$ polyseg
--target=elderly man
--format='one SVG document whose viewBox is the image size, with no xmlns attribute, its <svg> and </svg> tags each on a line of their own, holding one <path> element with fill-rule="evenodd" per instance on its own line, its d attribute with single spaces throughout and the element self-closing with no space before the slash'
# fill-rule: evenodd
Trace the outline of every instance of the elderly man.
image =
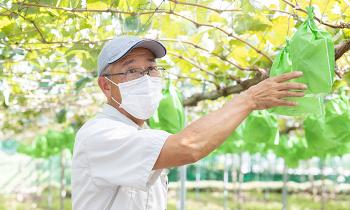
<svg viewBox="0 0 350 210">
<path fill-rule="evenodd" d="M 149 129 L 144 123 L 157 109 L 161 96 L 163 68 L 156 65 L 156 59 L 166 55 L 166 48 L 159 41 L 128 36 L 114 38 L 105 44 L 98 58 L 98 83 L 107 100 L 102 110 L 92 119 L 86 122 L 77 133 L 74 151 L 72 171 L 72 197 L 74 210 L 100 210 L 104 209 L 123 210 L 166 210 L 167 192 L 167 174 L 165 169 L 195 162 L 206 156 L 221 144 L 253 110 L 266 109 L 276 106 L 295 106 L 295 103 L 282 99 L 288 97 L 302 97 L 305 85 L 287 81 L 301 76 L 302 72 L 294 72 L 265 80 L 243 92 L 227 102 L 223 107 L 193 122 L 177 134 L 172 134 L 159 130 Z"/>
</svg>

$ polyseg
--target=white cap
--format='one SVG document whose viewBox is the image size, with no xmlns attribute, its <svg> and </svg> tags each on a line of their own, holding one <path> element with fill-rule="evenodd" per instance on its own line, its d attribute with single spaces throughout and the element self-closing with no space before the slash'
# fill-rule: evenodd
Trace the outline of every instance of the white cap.
<svg viewBox="0 0 350 210">
<path fill-rule="evenodd" d="M 110 64 L 120 59 L 129 53 L 132 49 L 140 47 L 148 49 L 154 54 L 156 58 L 160 58 L 166 55 L 166 49 L 163 44 L 155 40 L 150 39 L 146 39 L 133 36 L 121 36 L 113 39 L 105 43 L 103 48 L 100 53 L 98 57 L 98 71 L 97 69 L 98 76 L 101 76 L 102 71 Z"/>
</svg>

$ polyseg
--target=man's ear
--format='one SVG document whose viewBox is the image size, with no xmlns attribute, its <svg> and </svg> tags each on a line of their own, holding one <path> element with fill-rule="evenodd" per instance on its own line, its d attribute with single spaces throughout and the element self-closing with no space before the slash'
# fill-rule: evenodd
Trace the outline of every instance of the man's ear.
<svg viewBox="0 0 350 210">
<path fill-rule="evenodd" d="M 107 79 L 103 77 L 99 77 L 98 80 L 98 84 L 104 94 L 107 98 L 110 98 L 111 96 L 111 88 L 109 83 Z"/>
</svg>

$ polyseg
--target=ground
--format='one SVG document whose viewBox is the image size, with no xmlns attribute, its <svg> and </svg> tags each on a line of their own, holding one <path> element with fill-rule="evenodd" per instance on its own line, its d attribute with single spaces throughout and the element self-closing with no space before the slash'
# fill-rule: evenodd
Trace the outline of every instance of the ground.
<svg viewBox="0 0 350 210">
<path fill-rule="evenodd" d="M 242 193 L 242 198 L 243 198 L 240 210 L 278 210 L 282 209 L 281 198 L 281 193 L 268 193 L 253 191 Z M 38 197 L 32 196 L 0 195 L 0 210 L 29 210 L 33 209 L 44 210 L 49 209 L 47 205 L 47 192 Z M 187 193 L 187 202 L 186 200 L 187 210 L 222 210 L 224 201 L 222 192 L 208 192 L 204 191 L 197 193 L 192 191 Z M 319 210 L 321 203 L 318 197 L 314 198 L 309 194 L 300 193 L 289 195 L 288 200 L 289 210 Z M 350 195 L 342 194 L 338 194 L 332 199 L 328 199 L 326 203 L 325 210 L 348 210 L 350 207 Z M 168 210 L 176 210 L 176 191 L 169 191 L 168 198 Z M 234 202 L 234 196 L 233 192 L 229 192 L 228 206 L 228 209 L 239 209 L 237 202 Z M 58 191 L 55 190 L 53 197 L 53 210 L 59 209 Z M 65 210 L 71 209 L 71 202 L 70 198 L 65 198 Z"/>
</svg>

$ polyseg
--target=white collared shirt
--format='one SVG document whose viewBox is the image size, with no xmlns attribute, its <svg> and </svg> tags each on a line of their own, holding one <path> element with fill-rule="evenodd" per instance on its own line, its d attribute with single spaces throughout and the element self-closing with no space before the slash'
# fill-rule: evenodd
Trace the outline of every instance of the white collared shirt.
<svg viewBox="0 0 350 210">
<path fill-rule="evenodd" d="M 143 129 L 113 107 L 105 103 L 102 112 L 98 113 L 96 117 L 86 122 L 80 129 L 77 134 L 74 149 L 72 168 L 72 194 L 73 210 L 103 210 L 107 209 L 118 210 L 165 210 L 167 201 L 167 170 L 152 170 L 155 163 L 166 140 L 171 134 L 161 130 L 147 129 Z"/>
</svg>

